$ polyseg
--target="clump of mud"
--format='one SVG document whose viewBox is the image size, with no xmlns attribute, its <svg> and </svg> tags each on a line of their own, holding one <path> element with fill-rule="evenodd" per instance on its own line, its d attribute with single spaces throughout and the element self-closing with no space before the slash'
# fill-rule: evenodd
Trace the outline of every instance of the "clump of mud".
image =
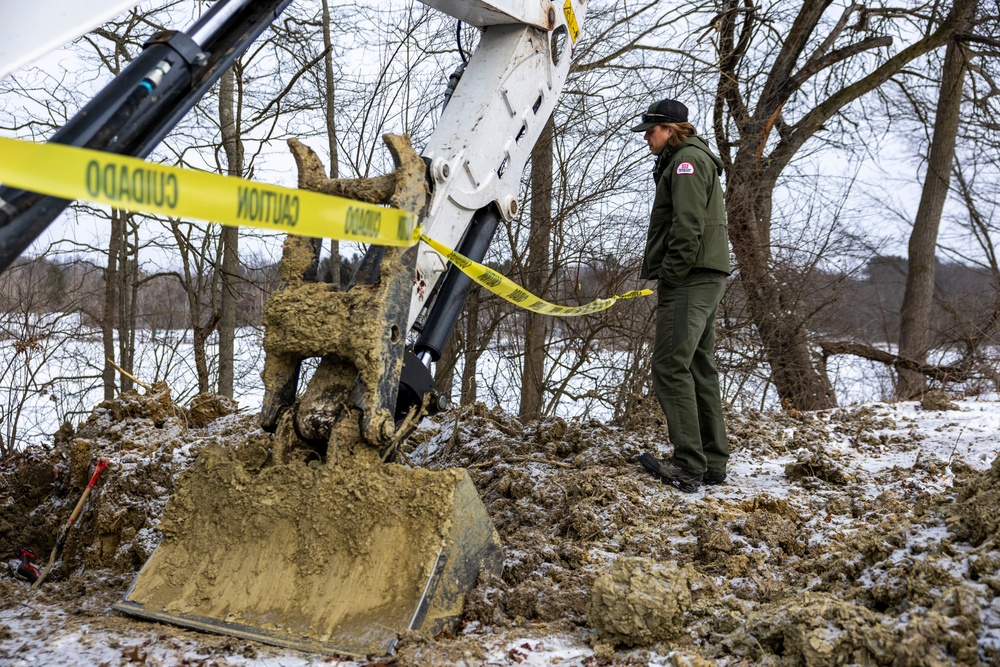
<svg viewBox="0 0 1000 667">
<path fill-rule="evenodd" d="M 946 392 L 939 390 L 933 390 L 925 393 L 920 400 L 921 407 L 925 410 L 932 411 L 937 411 L 960 410 L 959 406 L 951 401 L 950 397 Z"/>
<path fill-rule="evenodd" d="M 203 428 L 213 421 L 222 417 L 236 413 L 238 409 L 238 404 L 230 398 L 215 393 L 204 393 L 198 395 L 192 400 L 187 409 L 191 425 L 197 428 Z"/>
<path fill-rule="evenodd" d="M 797 460 L 785 467 L 785 474 L 790 479 L 814 486 L 823 483 L 842 485 L 849 484 L 852 480 L 850 475 L 844 472 L 834 459 L 820 447 L 801 448 L 797 453 Z"/>
<path fill-rule="evenodd" d="M 887 619 L 857 604 L 823 595 L 806 593 L 775 604 L 764 605 L 747 613 L 745 627 L 728 635 L 722 643 L 735 657 L 756 661 L 765 661 L 774 656 L 795 656 L 794 663 L 811 667 L 833 667 L 837 665 L 891 665 L 896 655 L 897 636 Z"/>
<path fill-rule="evenodd" d="M 478 667 L 487 663 L 487 656 L 480 642 L 473 638 L 459 638 L 446 642 L 437 641 L 417 633 L 405 633 L 401 636 L 393 664 L 399 667 Z"/>
<path fill-rule="evenodd" d="M 638 558 L 622 558 L 615 561 L 606 573 L 598 577 L 593 586 L 588 613 L 588 621 L 596 629 L 599 641 L 613 645 L 640 646 L 675 638 L 683 631 L 685 613 L 692 605 L 690 581 L 698 576 L 690 567 L 680 568 L 671 563 L 660 563 Z"/>
</svg>

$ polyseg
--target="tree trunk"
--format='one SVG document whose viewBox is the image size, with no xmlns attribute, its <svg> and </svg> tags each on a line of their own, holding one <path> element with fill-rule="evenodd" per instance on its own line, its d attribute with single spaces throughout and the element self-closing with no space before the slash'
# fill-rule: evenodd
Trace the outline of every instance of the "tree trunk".
<svg viewBox="0 0 1000 667">
<path fill-rule="evenodd" d="M 135 339 L 137 325 L 136 316 L 136 307 L 138 295 L 138 231 L 132 223 L 132 214 L 121 211 L 122 225 L 122 242 L 119 247 L 120 253 L 119 261 L 118 310 L 118 332 L 119 364 L 124 371 L 121 375 L 120 384 L 122 392 L 134 390 L 134 383 L 130 376 L 134 375 Z M 131 235 L 134 241 L 128 241 Z"/>
<path fill-rule="evenodd" d="M 238 227 L 223 226 L 220 236 L 222 251 L 218 362 L 219 366 L 218 393 L 232 399 L 234 390 L 235 344 L 237 295 L 237 284 L 239 276 L 239 256 L 238 252 L 239 236 Z M 234 67 L 225 72 L 220 80 L 219 99 L 219 115 L 222 145 L 227 157 L 227 173 L 231 176 L 242 177 L 244 155 L 234 102 L 236 88 Z"/>
<path fill-rule="evenodd" d="M 331 19 L 328 0 L 322 1 L 323 38 L 325 53 L 324 61 L 325 87 L 325 121 L 326 125 L 329 151 L 329 171 L 331 179 L 339 178 L 339 154 L 337 144 L 337 134 L 335 120 L 335 80 L 333 66 L 333 45 L 330 30 Z M 339 289 L 341 285 L 340 275 L 341 271 L 339 248 L 339 240 L 333 239 L 331 243 L 330 272 L 330 283 Z"/>
<path fill-rule="evenodd" d="M 740 270 L 740 278 L 746 297 L 752 321 L 757 330 L 781 405 L 802 410 L 818 410 L 836 406 L 836 398 L 828 379 L 813 363 L 805 324 L 783 294 L 783 288 L 770 269 L 770 242 L 768 236 L 770 209 L 770 194 L 776 184 L 757 172 L 734 170 L 732 181 L 728 184 L 727 213 L 733 248 Z"/>
<path fill-rule="evenodd" d="M 958 40 L 952 40 L 947 47 L 941 77 L 941 84 L 923 189 L 908 247 L 908 270 L 901 312 L 899 347 L 899 356 L 925 365 L 931 345 L 931 313 L 935 282 L 936 246 L 943 209 L 948 193 L 958 131 L 966 66 L 966 55 Z M 920 372 L 900 368 L 898 375 L 897 398 L 908 399 L 926 390 L 926 377 Z M 965 25 L 974 5 L 970 5 L 960 20 Z"/>
<path fill-rule="evenodd" d="M 202 241 L 201 247 L 195 247 L 190 237 L 185 235 L 180 220 L 170 219 L 170 227 L 175 239 L 181 260 L 182 274 L 176 274 L 187 298 L 190 318 L 195 366 L 199 393 L 211 392 L 208 357 L 205 348 L 208 337 L 216 327 L 222 312 L 218 307 L 217 294 L 218 270 L 211 273 L 212 279 L 207 285 L 203 279 L 208 274 L 212 263 L 209 247 L 211 240 L 207 235 Z M 202 325 L 204 310 L 208 310 L 207 321 Z M 202 303 L 207 294 L 208 302 Z"/>
<path fill-rule="evenodd" d="M 121 251 L 124 223 L 122 219 L 122 211 L 118 209 L 111 209 L 111 226 L 106 269 L 104 275 L 104 306 L 101 322 L 103 349 L 105 359 L 102 377 L 104 392 L 104 400 L 113 400 L 116 392 L 116 371 L 111 361 L 116 358 L 115 341 L 115 329 L 117 306 L 117 294 L 119 279 L 118 261 Z"/>
<path fill-rule="evenodd" d="M 549 254 L 553 220 L 552 216 L 553 146 L 553 120 L 551 116 L 544 126 L 536 144 L 532 150 L 530 180 L 531 184 L 530 227 L 524 274 L 524 286 L 535 295 L 542 296 L 549 276 Z M 523 419 L 536 419 L 541 416 L 544 396 L 545 362 L 545 349 L 547 334 L 547 317 L 530 311 L 524 311 L 525 328 L 524 361 L 522 371 L 519 416 Z"/>
<path fill-rule="evenodd" d="M 479 289 L 474 285 L 470 291 L 465 305 L 466 333 L 465 338 L 466 342 L 464 354 L 465 359 L 462 371 L 460 405 L 464 407 L 472 405 L 477 401 L 477 392 L 476 375 L 479 357 L 481 353 L 480 346 L 479 318 L 481 302 Z"/>
<path fill-rule="evenodd" d="M 454 332 L 448 339 L 441 353 L 440 357 L 435 364 L 433 380 L 439 392 L 450 400 L 453 394 L 454 376 L 454 372 L 457 359 L 457 350 L 459 346 L 458 336 Z"/>
</svg>

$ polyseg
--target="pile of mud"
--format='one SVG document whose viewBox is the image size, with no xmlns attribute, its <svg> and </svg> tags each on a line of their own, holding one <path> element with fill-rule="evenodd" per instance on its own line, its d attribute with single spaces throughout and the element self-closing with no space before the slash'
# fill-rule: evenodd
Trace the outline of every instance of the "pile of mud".
<svg viewBox="0 0 1000 667">
<path fill-rule="evenodd" d="M 157 384 L 145 392 L 127 392 L 115 400 L 102 402 L 77 429 L 66 423 L 56 435 L 50 448 L 30 448 L 7 459 L 0 470 L 0 553 L 12 555 L 21 544 L 35 551 L 39 561 L 47 562 L 57 534 L 86 488 L 99 458 L 109 459 L 109 466 L 101 475 L 68 537 L 60 559 L 46 580 L 57 581 L 84 570 L 102 570 L 115 575 L 131 575 L 146 561 L 159 540 L 158 524 L 166 501 L 174 491 L 177 475 L 190 466 L 201 449 L 210 444 L 232 446 L 243 441 L 255 429 L 253 417 L 238 415 L 236 403 L 216 395 L 201 395 L 187 408 L 175 405 L 165 384 Z"/>
<path fill-rule="evenodd" d="M 911 467 L 862 473 L 849 459 L 920 448 L 920 441 L 883 415 L 865 407 L 810 415 L 729 415 L 728 424 L 734 456 L 774 465 L 792 492 L 783 497 L 743 489 L 739 478 L 698 496 L 679 495 L 639 469 L 635 457 L 662 444 L 664 433 L 655 414 L 627 425 L 553 419 L 525 424 L 500 411 L 478 406 L 425 421 L 403 451 L 403 465 L 435 471 L 466 468 L 503 543 L 503 574 L 483 577 L 467 599 L 458 636 L 402 636 L 395 661 L 401 665 L 481 664 L 483 636 L 567 633 L 587 639 L 595 650 L 594 664 L 644 664 L 645 652 L 674 653 L 676 664 L 716 661 L 739 664 L 830 666 L 852 664 L 887 665 L 1000 664 L 993 638 L 1000 637 L 1000 460 L 985 472 L 919 457 Z M 77 431 L 64 427 L 50 448 L 17 455 L 0 469 L 0 548 L 9 553 L 24 543 L 43 555 L 84 487 L 97 456 L 109 457 L 112 463 L 84 511 L 51 581 L 57 586 L 85 572 L 107 572 L 109 585 L 123 590 L 165 532 L 190 533 L 178 515 L 164 520 L 164 505 L 200 452 L 233 489 L 273 465 L 270 439 L 256 428 L 256 416 L 233 413 L 227 406 L 199 410 L 176 407 L 163 387 L 100 405 Z M 177 497 L 176 504 L 212 502 L 221 520 L 252 521 L 254 512 L 219 493 L 216 499 Z M 370 547 L 361 529 L 336 539 L 361 553 Z M 931 490 L 949 465 L 957 483 L 946 493 Z M 302 566 L 322 568 L 323 554 L 295 553 Z M 303 462 L 299 474 L 313 477 L 338 474 Z M 306 519 L 320 531 L 324 509 Z"/>
<path fill-rule="evenodd" d="M 409 456 L 425 466 L 468 466 L 507 549 L 503 579 L 483 582 L 466 614 L 473 628 L 586 627 L 598 656 L 610 660 L 637 645 L 698 659 L 809 666 L 852 664 L 893 665 L 1000 664 L 1000 655 L 983 638 L 999 631 L 998 608 L 1000 461 L 987 473 L 977 473 L 956 462 L 958 499 L 929 493 L 919 479 L 940 476 L 939 464 L 918 460 L 912 469 L 889 470 L 869 479 L 847 470 L 843 448 L 832 446 L 846 435 L 857 451 L 916 448 L 919 444 L 913 437 L 884 434 L 897 424 L 869 409 L 841 410 L 822 416 L 742 415 L 728 418 L 732 449 L 764 458 L 784 458 L 786 482 L 802 492 L 787 499 L 731 492 L 710 494 L 695 502 L 663 487 L 633 464 L 638 454 L 659 444 L 664 435 L 653 419 L 639 428 L 552 420 L 524 426 L 500 412 L 479 407 L 465 417 L 425 431 Z"/>
</svg>

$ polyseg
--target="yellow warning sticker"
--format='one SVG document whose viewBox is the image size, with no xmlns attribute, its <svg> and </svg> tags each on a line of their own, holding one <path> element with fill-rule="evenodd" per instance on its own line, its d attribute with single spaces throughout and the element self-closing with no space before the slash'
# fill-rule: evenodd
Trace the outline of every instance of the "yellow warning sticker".
<svg viewBox="0 0 1000 667">
<path fill-rule="evenodd" d="M 498 296 L 521 307 L 538 313 L 555 316 L 579 316 L 598 312 L 609 308 L 618 300 L 647 296 L 653 293 L 650 289 L 635 290 L 608 298 L 595 300 L 582 306 L 561 306 L 547 302 L 524 289 L 506 277 L 490 269 L 431 239 L 424 234 L 419 237 L 477 283 Z"/>
<path fill-rule="evenodd" d="M 129 210 L 286 232 L 305 236 L 322 237 L 381 245 L 410 246 L 417 242 L 417 217 L 410 212 L 307 191 L 264 184 L 233 177 L 159 165 L 136 158 L 51 143 L 41 144 L 0 137 L 0 181 L 5 185 L 63 198 L 84 200 Z"/>
<path fill-rule="evenodd" d="M 571 0 L 566 0 L 563 10 L 566 20 L 567 27 L 572 41 L 576 43 L 580 34 L 580 29 L 572 4 Z"/>
</svg>

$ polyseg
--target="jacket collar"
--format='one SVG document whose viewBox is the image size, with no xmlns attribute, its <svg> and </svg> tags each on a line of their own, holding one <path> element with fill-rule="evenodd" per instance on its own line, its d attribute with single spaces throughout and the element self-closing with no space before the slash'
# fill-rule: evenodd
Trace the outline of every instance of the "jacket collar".
<svg viewBox="0 0 1000 667">
<path fill-rule="evenodd" d="M 686 148 L 692 148 L 700 150 L 710 157 L 715 165 L 717 173 L 721 176 L 723 169 L 722 161 L 710 151 L 704 141 L 699 135 L 694 135 L 679 146 L 675 147 L 667 145 L 656 158 L 653 174 L 654 178 L 654 184 L 658 184 L 659 180 L 672 157 L 678 152 Z"/>
<path fill-rule="evenodd" d="M 654 184 L 658 183 L 660 178 L 665 170 L 671 158 L 675 153 L 687 144 L 683 144 L 675 148 L 669 145 L 665 146 L 659 155 L 657 155 L 653 170 Z"/>
</svg>

